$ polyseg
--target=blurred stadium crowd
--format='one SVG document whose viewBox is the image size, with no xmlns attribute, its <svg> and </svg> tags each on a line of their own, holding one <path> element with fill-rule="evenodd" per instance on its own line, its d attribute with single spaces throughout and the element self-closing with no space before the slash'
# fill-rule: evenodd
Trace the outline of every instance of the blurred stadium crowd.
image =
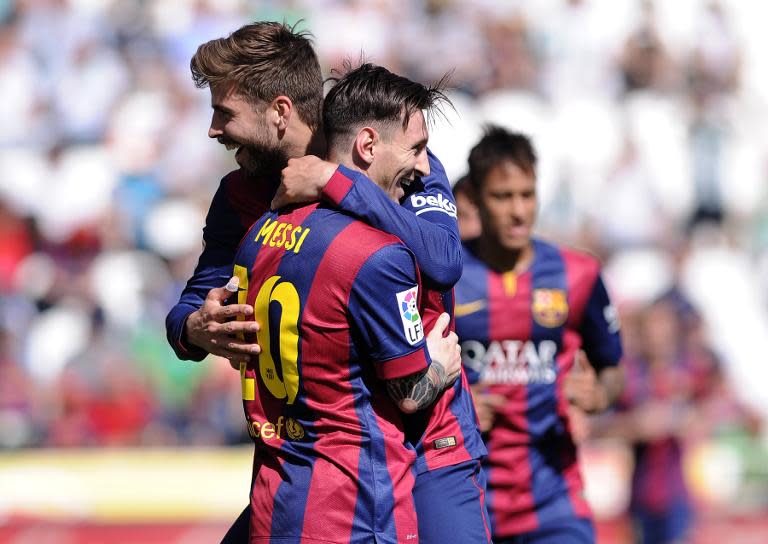
<svg viewBox="0 0 768 544">
<path fill-rule="evenodd" d="M 620 308 L 630 380 L 620 413 L 589 423 L 591 433 L 656 444 L 660 455 L 674 455 L 690 441 L 728 431 L 762 440 L 768 418 L 768 366 L 762 363 L 768 348 L 768 64 L 764 58 L 768 37 L 761 25 L 767 9 L 757 3 L 691 0 L 670 2 L 591 0 L 508 1 L 398 0 L 155 0 L 0 0 L 0 204 L 0 448 L 150 445 L 221 445 L 247 442 L 236 374 L 225 362 L 179 363 L 166 343 L 163 320 L 197 261 L 205 212 L 220 178 L 235 166 L 232 155 L 206 137 L 210 114 L 208 92 L 194 89 L 187 65 L 198 44 L 257 19 L 297 21 L 312 31 L 326 75 L 346 57 L 364 57 L 419 81 L 434 81 L 450 69 L 454 107 L 433 127 L 431 144 L 454 180 L 464 174 L 467 153 L 487 120 L 531 134 L 540 153 L 540 233 L 591 251 L 603 259 L 608 286 Z M 679 462 L 673 472 L 643 478 L 682 478 Z M 635 436 L 626 436 L 628 417 L 636 417 Z"/>
</svg>

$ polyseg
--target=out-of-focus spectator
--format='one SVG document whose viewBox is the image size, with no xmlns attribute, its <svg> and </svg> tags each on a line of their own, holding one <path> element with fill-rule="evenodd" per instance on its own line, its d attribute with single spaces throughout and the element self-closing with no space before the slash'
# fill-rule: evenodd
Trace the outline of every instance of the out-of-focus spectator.
<svg viewBox="0 0 768 544">
<path fill-rule="evenodd" d="M 643 89 L 650 89 L 660 91 L 671 90 L 674 77 L 674 64 L 658 28 L 653 0 L 641 0 L 641 13 L 638 25 L 627 38 L 619 62 L 624 84 L 625 91 L 630 92 Z"/>
<path fill-rule="evenodd" d="M 698 441 L 712 436 L 722 424 L 750 424 L 751 420 L 729 392 L 721 373 L 720 362 L 712 351 L 702 342 L 700 318 L 690 304 L 674 289 L 646 308 L 625 308 L 623 324 L 627 373 L 627 383 L 616 413 L 603 419 L 593 427 L 600 433 L 619 437 L 631 443 L 634 454 L 634 467 L 630 507 L 639 543 L 658 544 L 686 541 L 693 519 L 695 503 L 690 494 L 684 463 L 686 448 Z M 712 410 L 713 404 L 718 405 L 721 410 Z"/>
<path fill-rule="evenodd" d="M 588 210 L 595 223 L 595 230 L 605 246 L 612 250 L 624 248 L 650 246 L 660 243 L 670 227 L 659 198 L 654 189 L 654 183 L 649 179 L 651 175 L 631 138 L 625 137 L 622 152 L 614 168 L 609 172 L 605 182 L 596 194 L 599 204 Z M 604 213 L 610 209 L 614 213 Z"/>
<path fill-rule="evenodd" d="M 487 56 L 490 67 L 490 80 L 484 91 L 499 89 L 513 89 L 536 90 L 538 86 L 538 56 L 528 22 L 522 13 L 515 13 L 503 19 L 486 19 L 484 33 L 487 39 Z"/>
<path fill-rule="evenodd" d="M 487 41 L 479 21 L 483 11 L 475 10 L 470 3 L 456 0 L 424 0 L 422 9 L 414 7 L 419 3 L 407 3 L 412 7 L 404 9 L 401 5 L 393 22 L 400 29 L 393 36 L 393 54 L 397 57 L 392 69 L 417 81 L 435 81 L 451 70 L 451 85 L 475 96 L 489 78 L 490 68 L 486 63 L 477 62 L 477 58 L 483 58 Z M 413 47 L 413 43 L 418 43 L 419 47 Z"/>
<path fill-rule="evenodd" d="M 27 223 L 4 202 L 0 199 L 0 293 L 5 293 L 11 290 L 17 269 L 22 259 L 32 252 L 34 245 Z"/>
<path fill-rule="evenodd" d="M 707 0 L 701 10 L 696 31 L 697 41 L 693 47 L 688 62 L 688 84 L 695 100 L 704 100 L 708 97 L 736 92 L 740 83 L 743 56 L 740 44 L 729 17 L 720 1 L 716 0 Z"/>
</svg>

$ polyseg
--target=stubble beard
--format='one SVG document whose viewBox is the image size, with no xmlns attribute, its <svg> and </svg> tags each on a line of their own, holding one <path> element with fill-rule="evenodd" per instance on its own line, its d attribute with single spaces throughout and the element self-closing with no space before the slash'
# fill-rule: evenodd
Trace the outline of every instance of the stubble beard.
<svg viewBox="0 0 768 544">
<path fill-rule="evenodd" d="M 288 155 L 282 148 L 258 143 L 259 144 L 244 145 L 241 151 L 237 154 L 236 159 L 238 163 L 246 172 L 251 177 L 267 178 L 273 180 L 279 180 L 282 170 L 287 166 L 288 160 Z"/>
</svg>

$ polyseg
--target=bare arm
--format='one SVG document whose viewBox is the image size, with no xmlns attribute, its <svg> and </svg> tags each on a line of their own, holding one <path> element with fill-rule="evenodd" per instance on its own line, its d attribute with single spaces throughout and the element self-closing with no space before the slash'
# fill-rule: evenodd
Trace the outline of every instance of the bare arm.
<svg viewBox="0 0 768 544">
<path fill-rule="evenodd" d="M 413 413 L 432 404 L 442 391 L 453 384 L 461 372 L 461 358 L 457 335 L 452 331 L 446 336 L 442 336 L 450 321 L 448 313 L 443 313 L 427 336 L 426 341 L 432 362 L 427 369 L 404 377 L 386 381 L 388 393 L 400 410 L 406 413 Z"/>
<path fill-rule="evenodd" d="M 506 404 L 506 397 L 502 395 L 487 392 L 488 385 L 482 382 L 471 385 L 472 397 L 479 424 L 479 428 L 481 432 L 488 432 L 491 428 L 495 419 L 497 411 Z"/>
<path fill-rule="evenodd" d="M 599 372 L 598 376 L 599 382 L 605 391 L 606 404 L 605 408 L 612 406 L 620 396 L 624 387 L 625 377 L 624 368 L 620 366 L 605 368 Z"/>
<path fill-rule="evenodd" d="M 403 378 L 387 381 L 387 391 L 400 410 L 406 413 L 413 413 L 430 405 L 447 385 L 446 371 L 439 362 L 433 361 L 427 370 Z"/>
<path fill-rule="evenodd" d="M 614 403 L 621 393 L 624 383 L 624 372 L 621 366 L 608 367 L 601 369 L 598 375 L 583 352 L 580 351 L 576 353 L 574 366 L 565 378 L 565 392 L 570 403 L 590 414 L 604 411 Z"/>
</svg>

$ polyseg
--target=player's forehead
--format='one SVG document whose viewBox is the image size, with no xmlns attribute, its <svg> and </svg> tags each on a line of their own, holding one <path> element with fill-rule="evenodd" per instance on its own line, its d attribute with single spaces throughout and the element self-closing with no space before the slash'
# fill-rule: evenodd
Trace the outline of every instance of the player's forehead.
<svg viewBox="0 0 768 544">
<path fill-rule="evenodd" d="M 209 86 L 211 102 L 213 104 L 211 105 L 234 99 L 237 97 L 236 89 L 233 83 L 221 82 Z"/>
<path fill-rule="evenodd" d="M 236 110 L 246 108 L 253 108 L 245 95 L 238 91 L 240 90 L 233 84 L 221 83 L 216 85 L 212 85 L 210 88 L 211 107 L 214 109 L 221 109 Z"/>
<path fill-rule="evenodd" d="M 526 171 L 511 159 L 503 159 L 494 165 L 489 169 L 484 181 L 485 188 L 503 188 L 513 190 L 530 190 L 535 188 L 536 184 L 535 174 Z"/>
<path fill-rule="evenodd" d="M 400 130 L 395 131 L 397 138 L 410 146 L 426 145 L 429 138 L 429 134 L 427 125 L 424 114 L 421 110 L 416 110 L 409 115 L 407 126 L 403 129 L 400 121 Z"/>
<path fill-rule="evenodd" d="M 424 113 L 422 110 L 417 109 L 409 116 L 408 125 L 406 129 L 406 134 L 408 134 L 415 138 L 419 138 L 428 139 L 429 135 L 428 129 Z"/>
</svg>

